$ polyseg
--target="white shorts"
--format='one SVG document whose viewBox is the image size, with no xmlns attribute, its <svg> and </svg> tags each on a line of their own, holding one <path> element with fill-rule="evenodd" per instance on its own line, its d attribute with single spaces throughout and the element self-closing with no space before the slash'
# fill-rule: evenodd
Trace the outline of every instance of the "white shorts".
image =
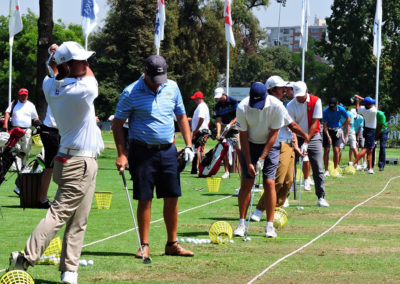
<svg viewBox="0 0 400 284">
<path fill-rule="evenodd" d="M 348 141 L 348 143 L 351 149 L 356 149 L 357 147 L 357 142 L 355 133 L 351 133 L 353 134 L 349 134 Z"/>
</svg>

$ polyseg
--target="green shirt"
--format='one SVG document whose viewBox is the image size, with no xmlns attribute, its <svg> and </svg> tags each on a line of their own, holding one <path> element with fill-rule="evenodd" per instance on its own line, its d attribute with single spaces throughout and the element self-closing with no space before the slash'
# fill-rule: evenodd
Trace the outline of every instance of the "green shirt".
<svg viewBox="0 0 400 284">
<path fill-rule="evenodd" d="M 383 131 L 387 129 L 387 125 L 386 118 L 384 112 L 383 112 L 379 110 L 377 112 L 377 124 L 382 124 L 381 132 L 382 131 Z"/>
</svg>

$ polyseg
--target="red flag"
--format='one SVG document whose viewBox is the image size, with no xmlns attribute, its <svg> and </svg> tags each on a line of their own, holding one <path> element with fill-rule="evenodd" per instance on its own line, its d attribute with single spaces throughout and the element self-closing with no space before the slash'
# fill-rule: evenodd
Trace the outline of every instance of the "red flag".
<svg viewBox="0 0 400 284">
<path fill-rule="evenodd" d="M 231 0 L 225 0 L 224 12 L 225 26 L 225 31 L 226 41 L 230 43 L 233 46 L 231 47 L 235 47 L 235 41 L 232 29 L 231 7 Z"/>
</svg>

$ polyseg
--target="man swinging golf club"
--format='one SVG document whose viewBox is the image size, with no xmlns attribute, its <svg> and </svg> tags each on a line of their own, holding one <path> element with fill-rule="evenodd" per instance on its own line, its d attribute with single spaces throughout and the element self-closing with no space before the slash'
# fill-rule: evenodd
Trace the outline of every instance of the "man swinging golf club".
<svg viewBox="0 0 400 284">
<path fill-rule="evenodd" d="M 154 186 L 158 198 L 164 198 L 164 219 L 168 235 L 165 251 L 165 255 L 188 256 L 194 256 L 193 252 L 185 249 L 177 242 L 178 198 L 181 194 L 177 157 L 177 149 L 173 143 L 174 135 L 174 113 L 186 144 L 184 151 L 184 158 L 187 164 L 193 160 L 194 154 L 192 148 L 189 125 L 179 88 L 175 82 L 167 79 L 167 65 L 165 60 L 162 56 L 152 55 L 145 60 L 145 68 L 144 73 L 137 81 L 126 87 L 120 96 L 115 115 L 112 128 L 118 153 L 116 164 L 118 170 L 123 171 L 127 164 L 127 159 L 123 133 L 123 124 L 129 117 L 129 169 L 134 181 L 133 198 L 138 200 L 138 207 L 137 212 L 141 246 L 136 254 L 137 258 L 149 259 L 149 234 L 151 215 L 151 208 Z"/>
<path fill-rule="evenodd" d="M 285 110 L 283 104 L 276 98 L 267 94 L 267 88 L 262 82 L 257 82 L 252 84 L 250 91 L 250 96 L 241 101 L 237 109 L 237 126 L 240 133 L 240 143 L 242 148 L 241 157 L 242 176 L 241 181 L 241 189 L 238 196 L 240 218 L 238 227 L 234 230 L 234 235 L 243 237 L 246 233 L 245 219 L 251 196 L 251 190 L 253 186 L 256 172 L 263 175 L 263 180 L 264 192 L 267 215 L 266 237 L 273 238 L 277 237 L 273 223 L 274 214 L 276 203 L 275 180 L 276 167 L 279 160 L 279 148 L 273 148 L 276 139 L 280 128 L 284 125 L 284 116 Z"/>
</svg>

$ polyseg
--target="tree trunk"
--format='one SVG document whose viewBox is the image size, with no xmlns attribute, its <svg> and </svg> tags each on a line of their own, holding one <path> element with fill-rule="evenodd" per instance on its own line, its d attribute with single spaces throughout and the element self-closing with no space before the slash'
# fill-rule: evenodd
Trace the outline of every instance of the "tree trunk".
<svg viewBox="0 0 400 284">
<path fill-rule="evenodd" d="M 53 0 L 39 0 L 40 9 L 40 13 L 38 21 L 38 31 L 37 54 L 37 65 L 36 98 L 36 108 L 38 112 L 39 118 L 43 121 L 46 113 L 47 103 L 44 96 L 42 85 L 43 80 L 46 75 L 46 67 L 45 65 L 49 55 L 48 50 L 49 47 L 53 42 L 52 34 L 54 25 L 53 20 Z"/>
</svg>

